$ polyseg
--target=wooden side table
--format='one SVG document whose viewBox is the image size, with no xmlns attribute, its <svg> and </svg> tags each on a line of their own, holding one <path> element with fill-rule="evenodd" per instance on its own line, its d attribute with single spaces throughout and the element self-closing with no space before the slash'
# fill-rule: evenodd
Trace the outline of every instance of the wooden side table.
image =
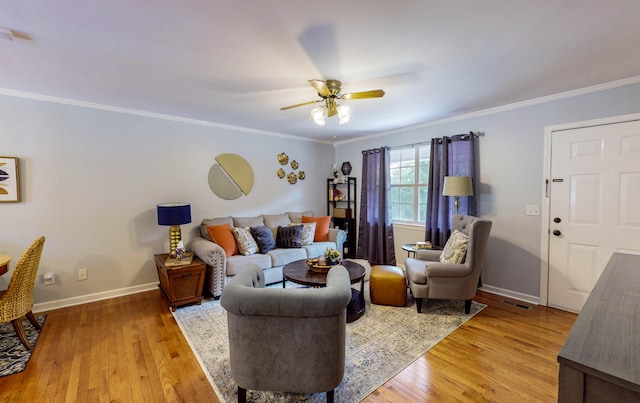
<svg viewBox="0 0 640 403">
<path fill-rule="evenodd" d="M 176 307 L 196 302 L 200 305 L 203 299 L 202 293 L 204 281 L 206 264 L 195 256 L 193 258 L 192 263 L 180 266 L 172 266 L 168 267 L 164 264 L 169 254 L 159 254 L 155 256 L 155 263 L 157 268 L 160 285 L 159 286 L 169 301 L 171 311 L 175 311 Z"/>
</svg>

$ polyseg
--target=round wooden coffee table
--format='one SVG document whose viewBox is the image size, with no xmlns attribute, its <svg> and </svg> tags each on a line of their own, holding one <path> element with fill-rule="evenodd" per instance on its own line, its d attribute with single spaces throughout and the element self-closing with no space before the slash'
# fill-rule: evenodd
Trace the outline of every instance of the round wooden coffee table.
<svg viewBox="0 0 640 403">
<path fill-rule="evenodd" d="M 345 259 L 342 264 L 347 270 L 349 274 L 351 285 L 360 282 L 360 290 L 352 288 L 352 298 L 347 308 L 347 322 L 349 323 L 354 321 L 361 317 L 365 312 L 364 289 L 364 281 L 365 271 L 364 267 L 357 263 Z M 325 287 L 327 274 L 312 271 L 307 264 L 305 259 L 289 263 L 283 267 L 283 287 L 284 289 L 286 280 L 299 284 L 314 287 Z"/>
</svg>

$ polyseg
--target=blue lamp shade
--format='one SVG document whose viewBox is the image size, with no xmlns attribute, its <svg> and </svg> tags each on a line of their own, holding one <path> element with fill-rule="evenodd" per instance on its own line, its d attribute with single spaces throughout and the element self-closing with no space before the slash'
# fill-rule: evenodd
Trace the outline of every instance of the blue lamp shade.
<svg viewBox="0 0 640 403">
<path fill-rule="evenodd" d="M 190 204 L 186 203 L 165 203 L 157 205 L 157 216 L 159 225 L 165 225 L 169 226 L 186 224 L 191 222 L 191 217 Z"/>
</svg>

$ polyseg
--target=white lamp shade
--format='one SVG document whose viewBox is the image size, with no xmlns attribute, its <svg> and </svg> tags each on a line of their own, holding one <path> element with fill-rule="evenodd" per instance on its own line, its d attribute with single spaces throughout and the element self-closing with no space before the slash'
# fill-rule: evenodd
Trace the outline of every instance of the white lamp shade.
<svg viewBox="0 0 640 403">
<path fill-rule="evenodd" d="M 446 176 L 444 179 L 443 196 L 472 196 L 473 194 L 472 182 L 471 177 L 467 176 Z"/>
</svg>

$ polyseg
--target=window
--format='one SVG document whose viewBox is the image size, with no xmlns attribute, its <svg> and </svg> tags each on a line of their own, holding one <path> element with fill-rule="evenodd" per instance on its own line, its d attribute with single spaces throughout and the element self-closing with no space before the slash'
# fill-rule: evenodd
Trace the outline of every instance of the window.
<svg viewBox="0 0 640 403">
<path fill-rule="evenodd" d="M 427 195 L 430 159 L 430 145 L 422 145 L 424 146 L 393 149 L 390 152 L 391 203 L 391 217 L 393 222 L 400 222 L 420 224 L 424 224 L 426 219 Z"/>
</svg>

